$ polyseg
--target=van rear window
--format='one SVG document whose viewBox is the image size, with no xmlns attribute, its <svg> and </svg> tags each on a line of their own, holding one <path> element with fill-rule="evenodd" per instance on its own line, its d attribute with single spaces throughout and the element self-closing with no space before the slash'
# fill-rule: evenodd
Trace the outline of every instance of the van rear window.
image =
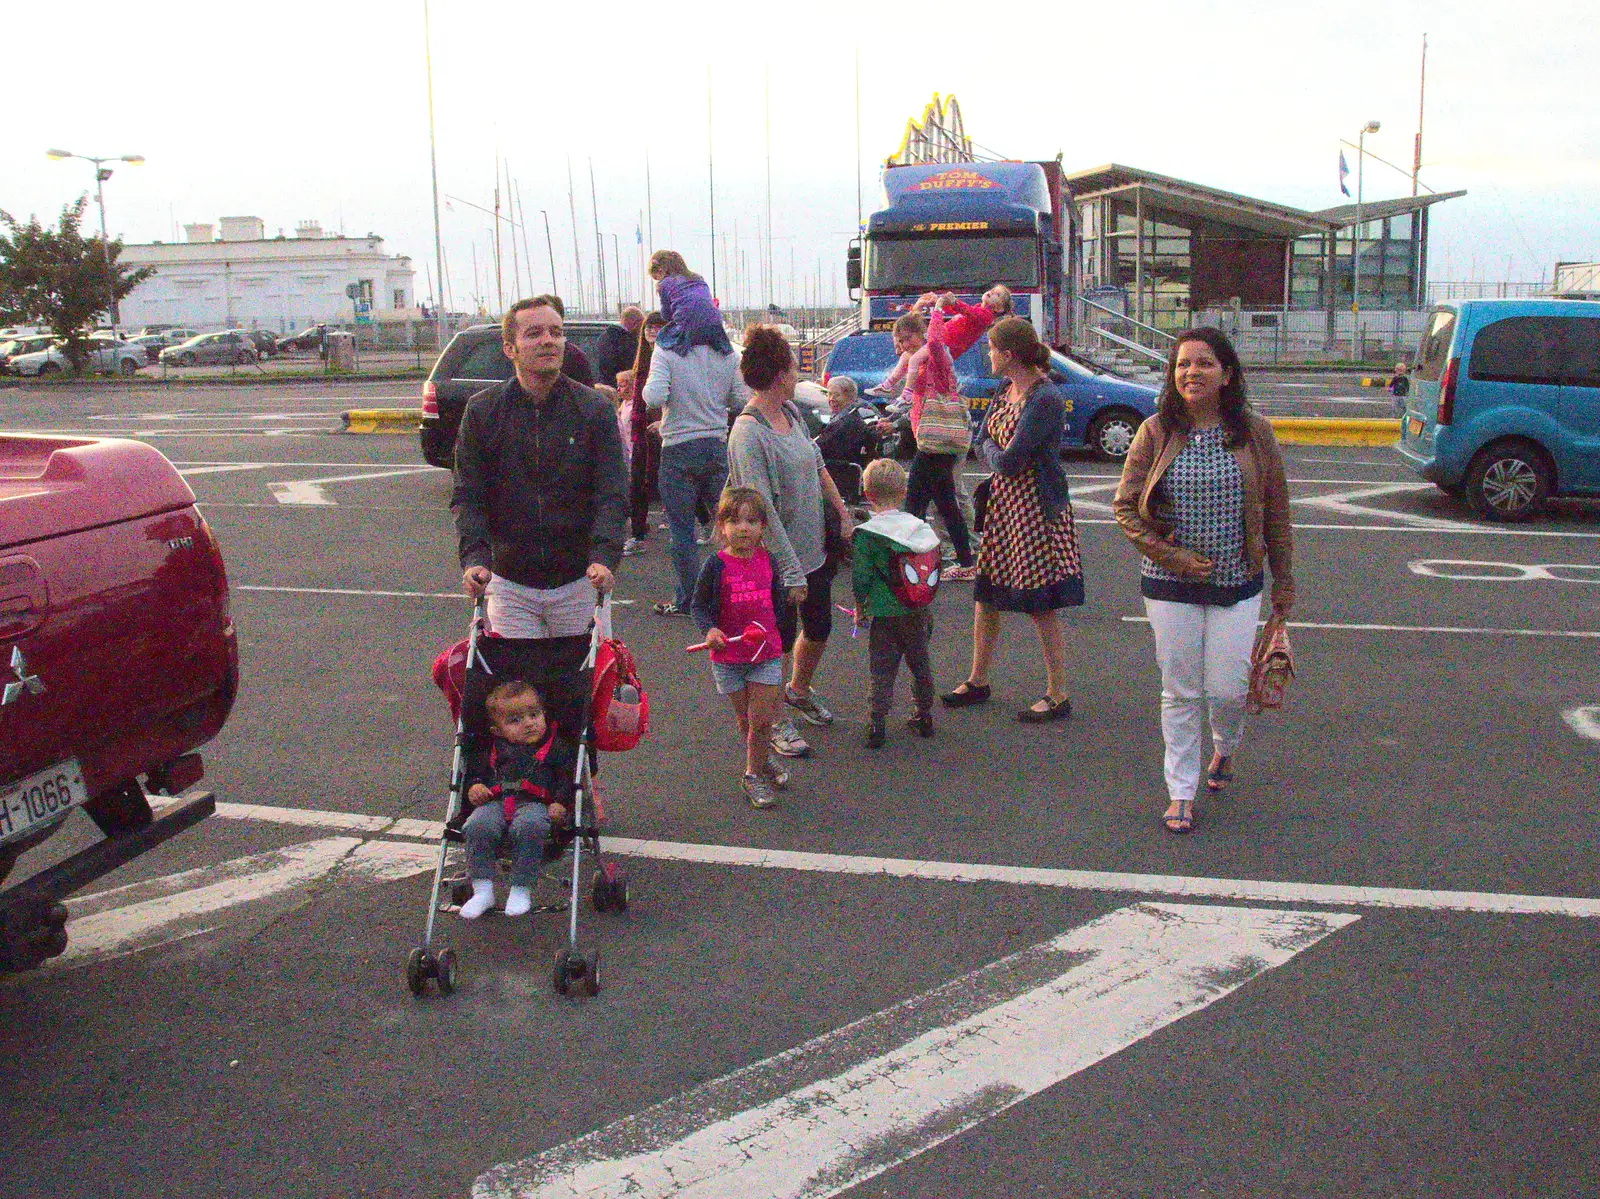
<svg viewBox="0 0 1600 1199">
<path fill-rule="evenodd" d="M 1456 320 L 1456 314 L 1452 309 L 1443 308 L 1430 312 L 1417 355 L 1415 375 L 1419 379 L 1436 383 L 1440 378 L 1446 362 Z"/>
<path fill-rule="evenodd" d="M 1569 322 L 1563 317 L 1524 316 L 1508 318 L 1491 323 L 1480 330 L 1474 338 L 1470 355 L 1469 378 L 1480 381 L 1528 384 L 1559 385 L 1563 371 L 1563 326 Z"/>
<path fill-rule="evenodd" d="M 1567 334 L 1565 381 L 1571 385 L 1595 388 L 1600 388 L 1600 319 L 1590 318 L 1576 318 L 1568 321 Z"/>
</svg>

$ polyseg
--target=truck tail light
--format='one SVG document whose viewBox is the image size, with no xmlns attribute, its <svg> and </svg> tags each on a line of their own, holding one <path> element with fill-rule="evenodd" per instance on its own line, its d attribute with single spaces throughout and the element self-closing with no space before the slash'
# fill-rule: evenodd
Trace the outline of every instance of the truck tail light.
<svg viewBox="0 0 1600 1199">
<path fill-rule="evenodd" d="M 215 594 L 221 608 L 225 626 L 231 618 L 229 595 L 225 563 L 218 543 L 207 521 L 201 516 L 200 529 L 204 540 L 209 562 L 213 572 Z"/>
<path fill-rule="evenodd" d="M 1436 415 L 1436 425 L 1448 425 L 1452 422 L 1459 367 L 1459 358 L 1451 358 L 1442 374 L 1441 379 L 1438 405 Z"/>
<path fill-rule="evenodd" d="M 428 380 L 423 386 L 422 395 L 422 411 L 424 416 L 432 416 L 437 417 L 439 413 L 436 384 L 432 380 Z"/>
</svg>

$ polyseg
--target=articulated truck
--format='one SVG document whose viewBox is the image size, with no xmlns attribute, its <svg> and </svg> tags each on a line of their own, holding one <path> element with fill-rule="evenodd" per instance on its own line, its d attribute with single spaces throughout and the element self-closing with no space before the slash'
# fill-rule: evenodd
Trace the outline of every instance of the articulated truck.
<svg viewBox="0 0 1600 1199">
<path fill-rule="evenodd" d="M 1059 161 L 946 163 L 889 166 L 883 171 L 884 205 L 869 215 L 862 236 L 850 243 L 846 272 L 853 296 L 859 291 L 863 330 L 886 330 L 925 291 L 950 291 L 973 302 L 994 283 L 1011 288 L 1015 313 L 1031 321 L 1046 342 L 1060 347 L 1070 339 L 1070 275 L 1066 258 L 1070 237 L 1070 220 Z"/>
</svg>

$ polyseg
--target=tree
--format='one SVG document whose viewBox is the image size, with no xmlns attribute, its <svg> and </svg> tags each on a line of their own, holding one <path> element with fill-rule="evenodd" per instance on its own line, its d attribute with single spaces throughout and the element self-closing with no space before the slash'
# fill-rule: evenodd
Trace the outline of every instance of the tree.
<svg viewBox="0 0 1600 1199">
<path fill-rule="evenodd" d="M 45 227 L 36 216 L 22 222 L 0 209 L 0 312 L 6 323 L 31 322 L 46 325 L 65 342 L 65 349 L 75 371 L 81 373 L 89 358 L 85 335 L 97 315 L 110 310 L 112 292 L 118 302 L 156 272 L 152 266 L 130 269 L 119 264 L 122 242 L 82 236 L 81 223 L 89 198 L 84 194 L 74 203 L 64 206 L 56 228 Z"/>
</svg>

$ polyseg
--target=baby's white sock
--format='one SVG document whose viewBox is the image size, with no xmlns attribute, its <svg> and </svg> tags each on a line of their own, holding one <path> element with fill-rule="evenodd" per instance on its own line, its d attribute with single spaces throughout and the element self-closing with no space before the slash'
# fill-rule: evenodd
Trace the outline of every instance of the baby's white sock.
<svg viewBox="0 0 1600 1199">
<path fill-rule="evenodd" d="M 460 914 L 463 919 L 477 919 L 494 906 L 494 884 L 492 879 L 475 880 L 473 882 L 473 896 L 461 906 Z"/>
<path fill-rule="evenodd" d="M 526 886 L 510 886 L 504 910 L 506 916 L 517 916 L 525 914 L 531 910 L 531 888 Z"/>
</svg>

